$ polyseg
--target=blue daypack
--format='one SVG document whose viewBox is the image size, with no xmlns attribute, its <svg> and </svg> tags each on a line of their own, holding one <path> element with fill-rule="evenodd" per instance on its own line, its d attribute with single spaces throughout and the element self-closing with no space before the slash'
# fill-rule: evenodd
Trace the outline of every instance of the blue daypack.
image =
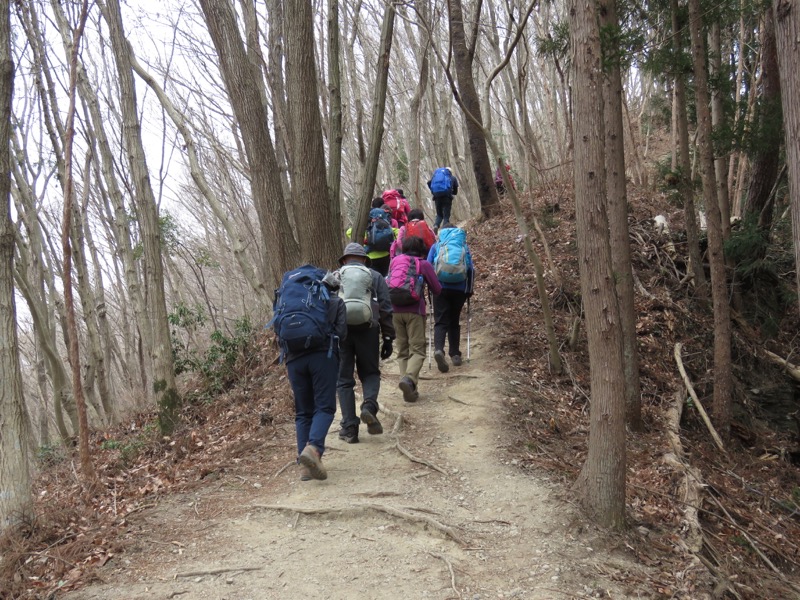
<svg viewBox="0 0 800 600">
<path fill-rule="evenodd" d="M 388 219 L 387 213 L 382 208 L 374 208 L 369 212 L 370 221 L 366 230 L 366 243 L 368 252 L 381 251 L 388 252 L 394 240 L 394 232 Z"/>
<path fill-rule="evenodd" d="M 301 352 L 328 347 L 328 357 L 332 354 L 334 341 L 333 324 L 328 321 L 328 306 L 330 299 L 330 293 L 322 281 L 327 272 L 309 263 L 284 274 L 281 285 L 276 291 L 273 309 L 273 317 L 267 326 L 273 325 L 281 346 L 281 361 L 285 354 Z"/>
<path fill-rule="evenodd" d="M 433 174 L 430 185 L 430 190 L 435 197 L 437 195 L 452 194 L 452 176 L 450 172 L 447 168 L 443 167 L 437 169 Z"/>
<path fill-rule="evenodd" d="M 443 283 L 459 283 L 467 280 L 467 254 L 466 231 L 460 228 L 451 227 L 440 230 L 436 253 L 434 260 L 434 269 L 439 280 Z"/>
</svg>

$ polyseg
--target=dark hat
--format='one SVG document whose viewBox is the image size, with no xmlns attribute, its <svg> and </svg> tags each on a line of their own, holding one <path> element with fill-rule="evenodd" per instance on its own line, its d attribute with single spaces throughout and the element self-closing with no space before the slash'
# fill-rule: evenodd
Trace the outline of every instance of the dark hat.
<svg viewBox="0 0 800 600">
<path fill-rule="evenodd" d="M 342 265 L 348 256 L 356 256 L 366 258 L 368 258 L 367 254 L 365 250 L 362 245 L 354 242 L 346 244 L 343 254 L 339 259 L 339 264 Z"/>
</svg>

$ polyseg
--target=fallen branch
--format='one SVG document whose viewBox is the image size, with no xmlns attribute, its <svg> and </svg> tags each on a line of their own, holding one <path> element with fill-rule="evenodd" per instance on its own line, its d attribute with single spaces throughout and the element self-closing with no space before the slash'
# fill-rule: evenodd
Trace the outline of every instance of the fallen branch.
<svg viewBox="0 0 800 600">
<path fill-rule="evenodd" d="M 290 461 L 278 470 L 272 477 L 272 479 L 274 479 L 281 475 L 285 470 L 292 466 L 296 464 L 296 461 Z"/>
<path fill-rule="evenodd" d="M 675 343 L 674 355 L 676 362 L 684 383 L 698 410 L 715 443 L 720 450 L 724 452 L 725 450 L 723 443 L 720 437 L 713 426 L 694 389 L 684 367 L 681 357 L 682 343 Z"/>
<path fill-rule="evenodd" d="M 222 574 L 223 573 L 241 571 L 240 572 L 261 570 L 264 568 L 260 566 L 247 567 L 235 566 L 233 567 L 222 567 L 214 569 L 194 571 L 179 573 L 174 574 L 174 579 L 180 578 Z"/>
<path fill-rule="evenodd" d="M 314 508 L 298 507 L 286 505 L 276 505 L 250 504 L 254 508 L 294 512 L 305 514 L 341 514 L 345 512 L 357 512 L 363 510 L 371 510 L 413 522 L 423 523 L 432 527 L 463 546 L 467 545 L 463 537 L 453 528 L 425 515 L 412 514 L 392 507 L 378 504 L 359 504 L 348 507 Z"/>
<path fill-rule="evenodd" d="M 398 440 L 395 444 L 395 446 L 400 453 L 407 457 L 410 461 L 424 465 L 445 475 L 450 475 L 447 471 L 437 465 L 426 460 L 415 456 L 402 446 Z"/>
<path fill-rule="evenodd" d="M 800 367 L 788 362 L 788 360 L 784 359 L 778 355 L 768 350 L 764 349 L 765 355 L 773 362 L 783 367 L 789 376 L 796 381 L 800 382 Z"/>
<path fill-rule="evenodd" d="M 437 558 L 441 560 L 447 565 L 450 575 L 451 582 L 451 586 L 454 592 L 458 598 L 463 597 L 456 586 L 455 572 L 452 564 L 448 558 L 441 554 L 430 552 L 429 553 L 432 557 Z"/>
<path fill-rule="evenodd" d="M 451 395 L 448 395 L 447 398 L 455 402 L 468 406 L 472 406 L 473 405 L 469 403 L 455 397 Z"/>
</svg>

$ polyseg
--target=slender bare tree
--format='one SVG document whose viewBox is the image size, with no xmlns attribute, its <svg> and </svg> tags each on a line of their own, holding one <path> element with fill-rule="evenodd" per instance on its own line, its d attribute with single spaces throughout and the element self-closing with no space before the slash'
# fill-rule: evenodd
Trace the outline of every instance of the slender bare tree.
<svg viewBox="0 0 800 600">
<path fill-rule="evenodd" d="M 14 86 L 14 68 L 11 52 L 10 0 L 0 0 L 0 198 L 2 205 L 0 212 L 0 379 L 3 383 L 0 387 L 0 530 L 18 522 L 32 511 L 28 450 L 30 433 L 25 418 L 19 357 L 13 280 L 14 232 L 15 227 L 10 213 L 10 158 L 11 105 Z"/>
</svg>

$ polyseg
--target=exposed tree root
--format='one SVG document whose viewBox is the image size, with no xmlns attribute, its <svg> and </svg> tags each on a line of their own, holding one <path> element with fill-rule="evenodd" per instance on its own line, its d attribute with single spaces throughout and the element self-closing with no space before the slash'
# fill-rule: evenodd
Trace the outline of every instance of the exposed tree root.
<svg viewBox="0 0 800 600">
<path fill-rule="evenodd" d="M 424 465 L 432 469 L 445 475 L 449 475 L 449 473 L 444 469 L 433 463 L 421 458 L 417 457 L 409 452 L 407 449 L 402 446 L 398 440 L 395 444 L 395 446 L 400 453 L 407 457 L 410 461 Z"/>
<path fill-rule="evenodd" d="M 444 524 L 428 516 L 406 512 L 395 508 L 383 505 L 369 503 L 371 504 L 358 504 L 346 507 L 316 508 L 311 508 L 283 505 L 252 504 L 251 507 L 272 510 L 288 511 L 303 514 L 343 514 L 347 512 L 358 512 L 370 510 L 383 513 L 400 519 L 428 525 L 463 546 L 467 545 L 466 541 L 453 527 Z"/>
<path fill-rule="evenodd" d="M 240 572 L 261 570 L 264 568 L 260 566 L 234 566 L 230 567 L 222 567 L 214 569 L 193 571 L 174 574 L 174 579 L 180 578 L 200 576 L 211 575 L 216 575 L 229 572 Z"/>
<path fill-rule="evenodd" d="M 430 552 L 429 553 L 432 557 L 437 558 L 441 560 L 447 565 L 450 575 L 451 586 L 454 592 L 458 598 L 462 598 L 462 596 L 456 585 L 455 571 L 451 562 L 448 558 L 441 554 Z"/>
</svg>

